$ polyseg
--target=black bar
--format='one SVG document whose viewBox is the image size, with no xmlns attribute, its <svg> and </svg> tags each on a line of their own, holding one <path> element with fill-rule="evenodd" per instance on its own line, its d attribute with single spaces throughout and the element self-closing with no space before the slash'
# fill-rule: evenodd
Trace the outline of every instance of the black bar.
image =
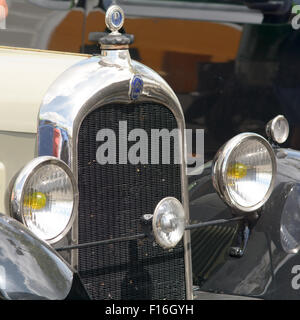
<svg viewBox="0 0 300 320">
<path fill-rule="evenodd" d="M 75 245 L 72 245 L 54 249 L 57 251 L 61 251 L 77 249 L 93 246 L 108 244 L 112 244 L 113 243 L 127 241 L 131 240 L 142 239 L 146 237 L 146 235 L 144 234 L 139 234 L 137 235 L 124 237 L 112 239 L 105 240 L 87 243 Z"/>
<path fill-rule="evenodd" d="M 105 240 L 87 243 L 75 245 L 72 245 L 64 247 L 56 248 L 56 251 L 63 251 L 77 249 L 94 246 L 100 245 L 109 244 L 120 242 L 146 238 L 148 236 L 145 234 L 140 234 L 132 236 L 131 236 Z M 221 225 L 231 223 L 237 221 L 243 220 L 245 217 L 241 216 L 229 219 L 225 219 L 213 220 L 206 222 L 202 222 L 195 224 L 185 226 L 185 230 L 189 230 L 215 225 Z"/>
<path fill-rule="evenodd" d="M 199 228 L 204 227 L 215 225 L 220 225 L 227 224 L 232 222 L 239 221 L 245 219 L 245 217 L 244 216 L 241 216 L 237 217 L 229 219 L 225 219 L 213 220 L 206 222 L 202 222 L 195 224 L 190 225 L 186 225 L 185 230 L 190 230 Z"/>
</svg>

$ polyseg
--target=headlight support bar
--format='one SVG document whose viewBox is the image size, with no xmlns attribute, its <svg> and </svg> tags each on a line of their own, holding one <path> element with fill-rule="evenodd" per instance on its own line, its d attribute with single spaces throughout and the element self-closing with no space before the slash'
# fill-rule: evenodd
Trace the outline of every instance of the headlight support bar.
<svg viewBox="0 0 300 320">
<path fill-rule="evenodd" d="M 57 248 L 56 247 L 56 251 L 64 251 L 84 248 L 94 246 L 111 244 L 121 242 L 133 240 L 142 239 L 148 238 L 148 239 L 152 240 L 154 239 L 152 233 L 153 232 L 149 230 L 144 233 L 139 234 L 131 236 L 115 238 L 116 239 L 110 239 L 81 244 L 73 245 Z M 243 220 L 245 220 L 246 216 L 240 216 L 228 219 L 223 219 L 213 220 L 205 222 L 202 222 L 185 226 L 185 230 L 189 230 L 201 228 L 216 225 L 220 225 L 227 224 Z M 151 226 L 150 222 L 148 225 Z M 145 230 L 145 227 L 142 229 Z"/>
<path fill-rule="evenodd" d="M 233 218 L 227 219 L 223 219 L 213 220 L 205 222 L 195 223 L 197 224 L 186 225 L 185 230 L 189 230 L 196 229 L 209 226 L 217 225 L 221 225 L 230 223 L 243 220 L 247 217 L 242 216 L 238 216 Z"/>
<path fill-rule="evenodd" d="M 67 246 L 54 249 L 57 251 L 64 251 L 68 250 L 79 249 L 94 246 L 101 245 L 110 244 L 127 241 L 133 240 L 142 239 L 147 237 L 146 234 L 136 234 L 138 235 L 123 237 L 116 238 L 114 239 L 110 239 L 98 241 L 87 243 L 80 244 Z"/>
</svg>

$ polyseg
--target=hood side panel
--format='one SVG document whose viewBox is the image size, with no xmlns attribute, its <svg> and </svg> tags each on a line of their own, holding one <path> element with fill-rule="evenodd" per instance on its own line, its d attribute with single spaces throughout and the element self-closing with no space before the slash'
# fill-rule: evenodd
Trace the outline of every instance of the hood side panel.
<svg viewBox="0 0 300 320">
<path fill-rule="evenodd" d="M 37 133 L 37 119 L 40 106 L 43 98 L 46 92 L 49 87 L 59 75 L 71 66 L 81 60 L 86 59 L 86 55 L 75 55 L 37 50 L 26 50 L 4 47 L 0 47 L 0 68 L 1 72 L 0 83 L 1 94 L 0 97 L 0 131 L 9 131 L 29 133 Z"/>
</svg>

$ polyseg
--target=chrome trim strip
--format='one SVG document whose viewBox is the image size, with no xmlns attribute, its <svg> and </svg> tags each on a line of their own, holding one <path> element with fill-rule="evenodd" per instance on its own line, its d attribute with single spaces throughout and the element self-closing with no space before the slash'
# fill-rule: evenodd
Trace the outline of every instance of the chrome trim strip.
<svg viewBox="0 0 300 320">
<path fill-rule="evenodd" d="M 263 14 L 258 10 L 250 9 L 244 5 L 213 3 L 195 3 L 179 1 L 174 1 L 132 0 L 119 0 L 118 3 L 124 10 L 126 16 L 131 17 L 171 18 L 189 20 L 195 20 L 221 22 L 246 23 L 261 24 L 263 20 Z"/>
<path fill-rule="evenodd" d="M 65 2 L 56 0 L 50 0 L 52 1 L 46 0 L 29 0 L 30 3 L 37 6 L 44 8 L 55 10 L 70 10 L 70 3 L 69 1 Z"/>
<path fill-rule="evenodd" d="M 226 294 L 220 294 L 211 292 L 199 291 L 194 291 L 195 300 L 263 300 L 260 298 L 251 297 L 234 295 Z"/>
<path fill-rule="evenodd" d="M 138 100 L 140 103 L 149 101 L 159 103 L 169 108 L 175 116 L 179 128 L 183 133 L 181 142 L 183 147 L 181 176 L 182 188 L 182 200 L 186 215 L 186 223 L 189 224 L 188 188 L 186 172 L 186 163 L 185 124 L 183 112 L 178 99 L 173 91 L 165 81 L 151 69 L 137 62 L 131 60 L 128 50 L 103 50 L 101 56 L 97 56 L 81 61 L 70 68 L 61 75 L 50 88 L 45 96 L 40 109 L 38 129 L 38 155 L 43 155 L 43 146 L 52 145 L 51 136 L 46 128 L 59 130 L 64 140 L 56 156 L 68 164 L 78 182 L 77 146 L 78 134 L 83 119 L 92 111 L 104 105 L 115 103 L 128 104 L 132 102 L 128 94 L 132 77 L 137 74 L 142 77 L 144 83 L 143 90 Z M 184 237 L 185 255 L 186 287 L 187 299 L 192 299 L 192 281 L 190 232 L 186 231 Z M 72 231 L 72 241 L 69 245 L 77 244 L 78 234 L 78 216 L 77 213 Z M 78 264 L 77 250 L 73 251 L 71 264 L 76 268 Z M 53 155 L 53 148 L 49 148 L 48 155 Z"/>
</svg>

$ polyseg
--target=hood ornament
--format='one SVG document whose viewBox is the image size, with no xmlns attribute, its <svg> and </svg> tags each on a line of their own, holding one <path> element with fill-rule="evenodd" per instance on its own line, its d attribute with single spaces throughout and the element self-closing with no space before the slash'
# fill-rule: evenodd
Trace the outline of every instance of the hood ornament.
<svg viewBox="0 0 300 320">
<path fill-rule="evenodd" d="M 99 40 L 100 45 L 102 50 L 102 55 L 108 56 L 114 50 L 126 50 L 133 41 L 135 36 L 122 33 L 119 32 L 123 26 L 125 18 L 124 12 L 119 6 L 114 4 L 110 6 L 107 10 L 105 18 L 105 22 L 107 27 L 111 32 L 102 34 Z M 144 86 L 144 82 L 142 78 L 139 74 L 134 74 L 131 78 L 129 84 L 129 90 L 128 95 L 130 100 L 134 101 L 138 99 L 142 93 Z M 130 56 L 128 50 L 127 55 L 122 54 L 123 59 L 125 58 L 129 66 L 131 63 Z M 116 55 L 112 54 L 114 64 L 117 63 Z"/>
<path fill-rule="evenodd" d="M 128 45 L 133 43 L 134 37 L 133 35 L 125 34 L 119 32 L 123 25 L 125 20 L 125 16 L 124 12 L 120 6 L 116 5 L 112 5 L 106 10 L 105 22 L 107 27 L 111 32 L 100 37 L 99 42 L 102 49 L 111 49 L 109 50 L 117 49 L 115 50 L 124 49 L 128 49 Z"/>
<path fill-rule="evenodd" d="M 109 7 L 106 13 L 105 20 L 105 21 L 107 28 L 113 32 L 117 33 L 122 27 L 125 19 L 124 12 L 120 7 L 116 5 L 113 5 Z"/>
</svg>

